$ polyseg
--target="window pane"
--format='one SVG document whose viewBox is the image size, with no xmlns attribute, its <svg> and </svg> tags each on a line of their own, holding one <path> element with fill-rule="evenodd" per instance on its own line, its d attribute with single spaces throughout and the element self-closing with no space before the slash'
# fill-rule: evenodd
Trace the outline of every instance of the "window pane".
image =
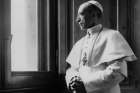
<svg viewBox="0 0 140 93">
<path fill-rule="evenodd" d="M 11 67 L 12 71 L 37 71 L 38 69 L 38 24 L 37 7 L 37 0 L 11 0 L 11 34 L 13 35 L 11 49 Z"/>
</svg>

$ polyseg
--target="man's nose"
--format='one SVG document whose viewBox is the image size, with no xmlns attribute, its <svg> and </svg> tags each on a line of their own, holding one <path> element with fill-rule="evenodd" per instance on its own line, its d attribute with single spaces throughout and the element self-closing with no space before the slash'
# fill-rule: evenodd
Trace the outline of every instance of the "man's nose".
<svg viewBox="0 0 140 93">
<path fill-rule="evenodd" d="M 76 21 L 77 22 L 79 23 L 81 20 L 80 18 L 77 18 Z"/>
</svg>

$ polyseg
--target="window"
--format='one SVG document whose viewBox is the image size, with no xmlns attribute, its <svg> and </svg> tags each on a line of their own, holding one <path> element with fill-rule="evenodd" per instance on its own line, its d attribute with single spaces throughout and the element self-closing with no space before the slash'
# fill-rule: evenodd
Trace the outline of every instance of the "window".
<svg viewBox="0 0 140 93">
<path fill-rule="evenodd" d="M 13 37 L 12 36 L 11 49 L 11 67 L 12 71 L 37 71 L 38 69 L 38 3 L 37 1 L 39 0 L 11 0 L 11 33 Z"/>
<path fill-rule="evenodd" d="M 7 29 L 2 31 L 6 33 L 6 36 L 9 36 L 9 34 L 12 34 L 12 38 L 8 37 L 0 43 L 1 43 L 0 49 L 2 50 L 1 54 L 2 54 L 1 60 L 2 60 L 1 64 L 2 80 L 0 79 L 2 82 L 1 86 L 7 89 L 11 89 L 17 92 L 22 90 L 22 87 L 26 92 L 26 89 L 30 91 L 31 90 L 40 90 L 53 87 L 55 85 L 54 83 L 52 87 L 52 82 L 54 81 L 56 82 L 58 78 L 58 73 L 55 71 L 58 71 L 58 34 L 57 13 L 57 4 L 58 4 L 56 0 L 2 0 L 0 4 L 4 4 L 1 11 L 2 13 L 2 17 L 4 18 L 4 22 L 7 22 L 1 25 Z M 62 30 L 65 31 L 67 30 Z"/>
<path fill-rule="evenodd" d="M 48 0 L 11 0 L 11 32 L 12 36 L 11 49 L 11 70 L 17 72 L 23 72 L 28 71 L 32 72 L 45 71 L 51 71 L 49 70 L 57 71 L 58 69 L 58 30 L 57 19 L 58 21 L 56 14 L 57 16 L 57 1 Z M 50 10 L 51 8 L 51 12 Z"/>
</svg>

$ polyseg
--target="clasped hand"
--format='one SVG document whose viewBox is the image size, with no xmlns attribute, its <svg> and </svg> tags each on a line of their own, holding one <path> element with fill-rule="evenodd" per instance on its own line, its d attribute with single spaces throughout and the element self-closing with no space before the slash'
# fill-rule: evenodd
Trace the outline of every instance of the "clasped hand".
<svg viewBox="0 0 140 93">
<path fill-rule="evenodd" d="M 86 93 L 85 90 L 85 89 L 84 85 L 80 77 L 76 76 L 72 77 L 72 78 L 69 84 L 69 89 L 72 93 L 72 91 L 76 91 L 76 93 Z"/>
</svg>

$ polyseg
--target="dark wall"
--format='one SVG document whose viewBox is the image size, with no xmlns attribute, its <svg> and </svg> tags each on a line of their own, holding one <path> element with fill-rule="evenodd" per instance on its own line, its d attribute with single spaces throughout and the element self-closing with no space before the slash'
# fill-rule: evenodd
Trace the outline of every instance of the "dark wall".
<svg viewBox="0 0 140 93">
<path fill-rule="evenodd" d="M 136 72 L 136 73 L 139 77 L 140 80 L 140 1 L 139 0 L 135 0 L 133 1 L 134 3 L 134 14 L 133 12 L 134 16 L 134 31 L 133 29 L 134 33 L 134 40 L 136 41 L 134 41 L 136 45 L 136 54 L 138 58 L 138 60 L 135 66 Z"/>
</svg>

